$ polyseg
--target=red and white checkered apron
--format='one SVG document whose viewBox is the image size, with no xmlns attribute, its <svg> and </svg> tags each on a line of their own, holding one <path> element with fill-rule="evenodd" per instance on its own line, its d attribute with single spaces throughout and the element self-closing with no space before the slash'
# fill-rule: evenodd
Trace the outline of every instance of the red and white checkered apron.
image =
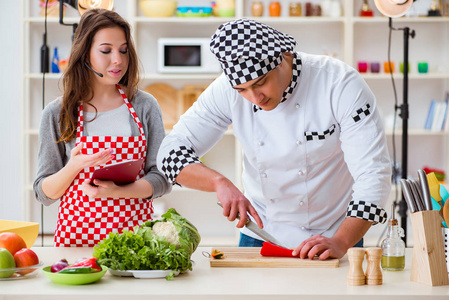
<svg viewBox="0 0 449 300">
<path fill-rule="evenodd" d="M 54 241 L 56 246 L 93 246 L 106 237 L 109 232 L 120 232 L 124 229 L 130 229 L 150 219 L 153 212 L 152 200 L 132 198 L 103 198 L 91 199 L 81 191 L 81 185 L 85 179 L 91 178 L 94 170 L 100 168 L 100 166 L 86 168 L 80 172 L 60 200 L 58 219 Z M 110 148 L 114 150 L 115 158 L 106 164 L 116 163 L 125 160 L 132 160 L 146 157 L 146 140 L 142 125 L 134 109 L 127 99 L 125 94 L 117 84 L 118 90 L 140 130 L 140 135 L 133 137 L 107 136 L 83 136 L 83 108 L 81 104 L 78 110 L 78 120 L 76 144 L 85 143 L 81 154 L 93 154 Z M 144 175 L 143 166 L 137 179 Z"/>
</svg>

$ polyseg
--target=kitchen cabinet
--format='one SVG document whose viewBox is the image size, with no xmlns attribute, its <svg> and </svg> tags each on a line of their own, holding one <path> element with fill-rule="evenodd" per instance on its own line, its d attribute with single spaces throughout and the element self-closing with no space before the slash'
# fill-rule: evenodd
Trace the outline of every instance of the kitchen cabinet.
<svg viewBox="0 0 449 300">
<path fill-rule="evenodd" d="M 416 37 L 410 41 L 410 56 L 409 97 L 410 109 L 409 132 L 409 173 L 416 178 L 416 170 L 426 165 L 448 171 L 447 146 L 448 132 L 433 132 L 422 130 L 431 98 L 441 101 L 445 98 L 449 76 L 448 63 L 448 17 L 405 17 L 392 20 L 395 27 L 409 26 L 416 31 Z M 290 17 L 288 11 L 290 0 L 279 0 L 282 7 L 280 17 L 268 17 L 269 0 L 261 0 L 265 10 L 262 16 L 254 18 L 294 36 L 298 43 L 296 49 L 305 52 L 330 55 L 342 60 L 356 68 L 359 61 L 378 62 L 382 65 L 387 60 L 388 30 L 388 19 L 381 16 L 375 7 L 373 0 L 369 1 L 375 17 L 358 17 L 362 1 L 354 0 L 340 0 L 342 16 Z M 42 44 L 44 18 L 39 15 L 38 1 L 23 0 L 23 41 L 24 45 L 22 117 L 23 121 L 23 188 L 22 203 L 24 220 L 40 222 L 41 208 L 33 196 L 32 185 L 36 171 L 38 140 L 38 129 L 42 107 L 61 94 L 61 74 L 45 74 L 45 98 L 43 98 L 43 78 L 40 72 L 39 50 Z M 169 84 L 180 91 L 185 85 L 210 84 L 219 74 L 162 74 L 157 72 L 157 39 L 164 37 L 210 37 L 220 24 L 234 18 L 214 17 L 188 17 L 148 18 L 139 10 L 139 0 L 115 0 L 115 10 L 128 20 L 133 29 L 133 35 L 143 69 L 143 77 L 140 85 L 142 89 L 151 84 L 160 82 Z M 236 245 L 239 236 L 234 224 L 222 217 L 221 210 L 216 204 L 216 194 L 175 187 L 172 193 L 155 200 L 156 213 L 164 212 L 168 207 L 175 207 L 198 227 L 206 245 Z M 230 129 L 220 142 L 203 159 L 206 164 L 228 176 L 241 189 L 241 157 L 240 146 Z M 381 69 L 381 73 L 364 73 L 363 77 L 376 95 L 379 109 L 384 119 L 391 153 L 393 136 L 391 121 L 394 115 L 394 96 L 390 76 Z M 60 60 L 68 57 L 71 43 L 72 27 L 59 25 L 57 17 L 49 17 L 47 22 L 48 32 L 48 44 L 52 56 L 54 47 L 58 47 Z M 57 204 L 43 208 L 45 233 L 53 234 L 57 215 Z M 402 59 L 402 32 L 393 31 L 391 59 L 398 67 Z M 253 1 L 235 0 L 235 18 L 251 17 L 251 8 Z M 386 225 L 377 225 L 370 230 L 364 240 L 370 245 L 375 244 Z M 79 21 L 77 10 L 67 6 L 64 20 L 67 24 Z M 402 74 L 396 70 L 394 77 L 398 94 L 398 104 L 402 103 Z M 397 162 L 401 160 L 401 132 L 399 128 L 395 132 Z M 430 73 L 418 74 L 416 66 L 418 61 L 428 61 Z M 397 189 L 393 188 L 389 204 L 394 199 Z M 312 4 L 324 4 L 324 1 L 314 0 Z M 304 16 L 306 1 L 301 1 Z M 399 117 L 396 124 L 402 124 Z M 428 0 L 420 0 L 425 4 Z"/>
</svg>

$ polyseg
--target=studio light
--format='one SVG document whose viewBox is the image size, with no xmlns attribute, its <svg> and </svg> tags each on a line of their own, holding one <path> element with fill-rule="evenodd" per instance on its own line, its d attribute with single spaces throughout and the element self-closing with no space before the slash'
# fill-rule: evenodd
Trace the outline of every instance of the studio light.
<svg viewBox="0 0 449 300">
<path fill-rule="evenodd" d="M 412 5 L 414 1 L 412 0 L 374 0 L 376 6 L 379 11 L 384 15 L 388 17 L 393 17 L 391 18 L 403 16 L 410 8 Z"/>
<path fill-rule="evenodd" d="M 112 10 L 114 1 L 112 0 L 59 0 L 59 23 L 63 25 L 73 26 L 73 33 L 75 32 L 77 25 L 76 23 L 72 24 L 65 24 L 63 20 L 64 16 L 63 8 L 64 10 L 64 5 L 68 5 L 78 10 L 79 14 L 82 15 L 86 10 L 96 8 L 102 8 Z"/>
<path fill-rule="evenodd" d="M 112 10 L 114 1 L 112 0 L 59 0 L 59 23 L 66 26 L 73 26 L 72 40 L 78 24 L 77 23 L 69 24 L 65 24 L 63 19 L 64 17 L 64 5 L 68 5 L 78 10 L 79 14 L 82 15 L 86 10 L 96 8 L 102 8 Z M 47 0 L 45 6 L 45 18 L 44 27 L 43 44 L 41 48 L 41 61 L 42 83 L 42 110 L 45 106 L 45 75 L 49 70 L 48 66 L 49 58 L 49 51 L 47 43 L 47 14 L 48 0 Z M 44 246 L 43 235 L 44 237 L 44 207 L 41 203 L 41 228 L 42 246 Z"/>
<path fill-rule="evenodd" d="M 411 7 L 414 1 L 415 0 L 374 0 L 376 7 L 381 13 L 389 18 L 390 38 L 392 30 L 399 30 L 403 31 L 403 99 L 403 103 L 400 105 L 395 105 L 395 115 L 397 110 L 401 111 L 399 115 L 402 119 L 402 161 L 401 166 L 402 170 L 401 179 L 407 179 L 408 151 L 408 119 L 409 115 L 408 92 L 409 52 L 409 39 L 415 37 L 415 31 L 410 29 L 409 27 L 399 28 L 394 28 L 392 25 L 392 18 L 403 16 Z M 405 244 L 407 239 L 407 205 L 403 193 L 402 193 L 402 198 L 399 204 L 399 209 L 398 213 L 401 219 L 401 226 L 404 230 L 405 236 L 403 237 Z"/>
</svg>

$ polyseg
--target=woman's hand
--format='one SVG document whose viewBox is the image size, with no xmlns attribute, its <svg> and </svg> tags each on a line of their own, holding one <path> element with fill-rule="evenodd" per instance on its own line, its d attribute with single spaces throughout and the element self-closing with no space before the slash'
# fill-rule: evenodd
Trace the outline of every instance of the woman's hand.
<svg viewBox="0 0 449 300">
<path fill-rule="evenodd" d="M 125 185 L 117 185 L 112 181 L 108 181 L 104 180 L 94 179 L 93 182 L 96 185 L 91 185 L 91 179 L 86 179 L 82 184 L 82 189 L 84 193 L 92 199 L 97 198 L 133 198 L 148 199 L 152 197 L 153 193 L 153 187 L 150 182 L 142 178 L 136 181 Z"/>
<path fill-rule="evenodd" d="M 83 147 L 83 143 L 79 143 L 76 147 L 71 150 L 71 157 L 67 165 L 69 167 L 78 169 L 78 172 L 88 167 L 93 167 L 99 165 L 104 164 L 114 158 L 114 156 L 112 153 L 115 151 L 112 149 L 108 149 L 98 152 L 94 154 L 85 155 L 80 152 Z"/>
<path fill-rule="evenodd" d="M 114 155 L 112 154 L 113 150 L 109 149 L 90 155 L 85 155 L 80 152 L 83 147 L 83 143 L 80 143 L 71 150 L 71 156 L 68 163 L 56 173 L 53 174 L 44 179 L 42 183 L 42 190 L 48 198 L 56 200 L 63 196 L 65 192 L 70 186 L 79 173 L 81 171 L 85 168 L 103 164 L 113 159 Z"/>
<path fill-rule="evenodd" d="M 90 179 L 86 179 L 82 184 L 82 189 L 84 193 L 85 194 L 91 198 L 107 198 L 105 197 L 115 198 L 114 195 L 118 190 L 120 187 L 116 185 L 113 181 L 109 181 L 94 179 L 93 182 L 94 185 L 91 184 L 91 180 Z"/>
</svg>

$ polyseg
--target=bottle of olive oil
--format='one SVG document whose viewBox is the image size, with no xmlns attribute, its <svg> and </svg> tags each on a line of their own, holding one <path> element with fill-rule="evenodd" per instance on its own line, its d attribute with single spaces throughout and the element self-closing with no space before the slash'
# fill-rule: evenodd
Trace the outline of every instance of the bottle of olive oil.
<svg viewBox="0 0 449 300">
<path fill-rule="evenodd" d="M 394 211 L 394 206 L 392 206 L 392 211 L 391 218 L 389 221 L 387 236 L 382 242 L 381 246 L 383 251 L 381 261 L 381 266 L 383 270 L 390 271 L 400 271 L 404 270 L 405 264 L 405 242 L 400 238 L 404 236 L 404 232 L 402 228 L 398 226 L 398 222 L 395 218 Z"/>
</svg>

